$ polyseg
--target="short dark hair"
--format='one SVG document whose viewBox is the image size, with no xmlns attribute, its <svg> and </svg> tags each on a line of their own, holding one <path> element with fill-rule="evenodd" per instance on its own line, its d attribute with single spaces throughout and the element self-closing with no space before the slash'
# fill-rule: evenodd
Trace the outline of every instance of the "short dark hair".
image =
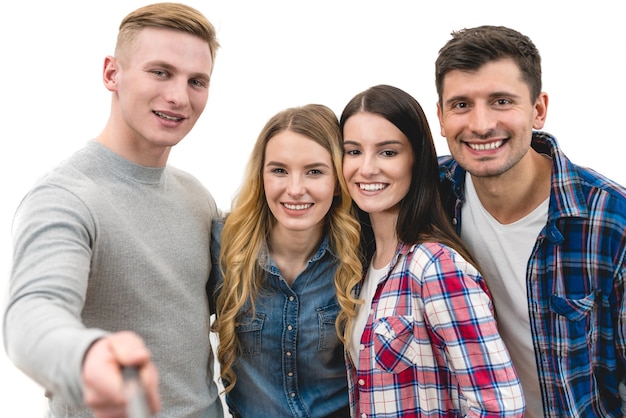
<svg viewBox="0 0 626 418">
<path fill-rule="evenodd" d="M 517 31 L 507 27 L 486 25 L 472 28 L 451 32 L 452 37 L 440 50 L 435 66 L 436 87 L 440 104 L 442 105 L 443 81 L 446 74 L 452 70 L 471 71 L 476 71 L 485 64 L 492 61 L 509 58 L 514 60 L 521 72 L 523 80 L 529 85 L 531 100 L 535 100 L 542 91 L 541 58 L 538 50 L 529 37 Z"/>
</svg>

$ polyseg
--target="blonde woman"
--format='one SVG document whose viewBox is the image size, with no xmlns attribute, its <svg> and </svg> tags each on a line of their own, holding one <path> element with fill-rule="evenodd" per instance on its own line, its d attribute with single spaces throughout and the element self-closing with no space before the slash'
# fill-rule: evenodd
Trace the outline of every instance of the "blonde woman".
<svg viewBox="0 0 626 418">
<path fill-rule="evenodd" d="M 228 406 L 234 417 L 349 417 L 349 405 L 343 343 L 355 313 L 356 300 L 351 292 L 361 278 L 362 264 L 358 254 L 360 227 L 353 213 L 351 200 L 341 174 L 343 153 L 337 117 L 328 107 L 313 104 L 282 111 L 269 120 L 259 136 L 251 155 L 245 180 L 231 212 L 224 220 L 214 221 L 212 240 L 215 260 L 211 288 L 216 287 L 217 319 L 213 327 L 219 334 L 218 358 Z"/>
</svg>

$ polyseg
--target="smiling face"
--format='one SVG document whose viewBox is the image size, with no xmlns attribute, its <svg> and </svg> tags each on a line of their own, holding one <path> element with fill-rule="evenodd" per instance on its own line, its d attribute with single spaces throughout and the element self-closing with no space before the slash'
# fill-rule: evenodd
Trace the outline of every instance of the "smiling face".
<svg viewBox="0 0 626 418">
<path fill-rule="evenodd" d="M 378 213 L 387 212 L 398 213 L 400 201 L 404 198 L 408 191 L 411 183 L 411 174 L 414 161 L 412 148 L 408 139 L 398 128 L 382 116 L 367 112 L 358 112 L 348 118 L 343 127 L 344 145 L 343 174 L 346 180 L 351 197 L 362 210 L 373 216 Z"/>
<path fill-rule="evenodd" d="M 547 96 L 542 93 L 536 101 L 531 100 L 529 86 L 523 80 L 519 69 L 512 59 L 502 59 L 487 63 L 474 72 L 454 70 L 446 74 L 444 78 L 442 96 L 442 105 L 438 105 L 438 115 L 442 136 L 446 136 L 450 152 L 461 166 L 476 177 L 496 177 L 511 171 L 523 171 L 524 162 L 529 156 L 533 128 L 541 129 L 544 125 L 547 108 Z"/>
<path fill-rule="evenodd" d="M 331 207 L 337 188 L 337 179 L 330 153 L 318 143 L 306 136 L 289 130 L 284 130 L 270 139 L 266 145 L 263 172 L 263 181 L 267 203 L 277 222 L 276 227 L 291 231 L 308 231 L 318 236 L 323 229 L 325 218 Z"/>
<path fill-rule="evenodd" d="M 175 145 L 191 130 L 202 113 L 207 103 L 210 77 L 213 65 L 209 44 L 200 38 L 187 33 L 167 29 L 145 28 L 140 31 L 134 41 L 117 58 L 109 57 L 105 60 L 104 77 L 105 86 L 114 93 L 112 112 L 111 137 L 116 136 L 125 140 L 125 156 L 132 160 L 142 159 L 142 154 L 147 155 Z"/>
</svg>

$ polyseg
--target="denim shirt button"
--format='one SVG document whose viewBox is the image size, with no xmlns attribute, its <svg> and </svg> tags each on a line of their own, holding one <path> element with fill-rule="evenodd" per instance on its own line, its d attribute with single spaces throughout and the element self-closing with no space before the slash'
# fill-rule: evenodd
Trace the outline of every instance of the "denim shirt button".
<svg viewBox="0 0 626 418">
<path fill-rule="evenodd" d="M 293 301 L 294 299 L 293 295 L 292 297 L 291 295 L 289 298 L 289 301 Z"/>
<path fill-rule="evenodd" d="M 291 331 L 293 328 L 291 325 L 288 325 L 287 329 Z"/>
<path fill-rule="evenodd" d="M 290 395 L 293 399 L 296 395 L 294 392 L 291 392 Z"/>
<path fill-rule="evenodd" d="M 291 352 L 286 352 L 286 354 L 289 358 L 292 354 Z"/>
<path fill-rule="evenodd" d="M 291 377 L 293 377 L 293 372 L 288 372 L 288 376 Z"/>
</svg>

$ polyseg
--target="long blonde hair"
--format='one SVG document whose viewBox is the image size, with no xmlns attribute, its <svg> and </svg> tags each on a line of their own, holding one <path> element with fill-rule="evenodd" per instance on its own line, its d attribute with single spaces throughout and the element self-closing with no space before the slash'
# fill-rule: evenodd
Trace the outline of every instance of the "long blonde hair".
<svg viewBox="0 0 626 418">
<path fill-rule="evenodd" d="M 359 254 L 360 225 L 354 213 L 351 199 L 342 172 L 343 147 L 337 117 L 327 106 L 311 104 L 305 106 L 286 109 L 269 120 L 258 137 L 249 160 L 244 181 L 230 213 L 226 218 L 221 239 L 221 249 L 218 266 L 224 279 L 216 301 L 217 317 L 212 329 L 220 334 L 217 355 L 221 370 L 220 375 L 227 393 L 235 386 L 236 377 L 232 367 L 239 354 L 239 345 L 236 332 L 242 309 L 249 307 L 254 313 L 254 301 L 262 285 L 264 273 L 259 265 L 258 258 L 267 241 L 275 220 L 267 204 L 263 182 L 263 170 L 266 145 L 270 139 L 279 133 L 287 130 L 304 135 L 322 146 L 330 153 L 338 183 L 339 194 L 335 197 L 326 218 L 326 232 L 329 238 L 330 250 L 337 258 L 338 264 L 334 279 L 337 298 L 341 309 L 335 325 L 342 343 L 347 344 L 352 321 L 355 317 L 358 302 L 352 290 L 362 277 L 362 261 Z"/>
</svg>

